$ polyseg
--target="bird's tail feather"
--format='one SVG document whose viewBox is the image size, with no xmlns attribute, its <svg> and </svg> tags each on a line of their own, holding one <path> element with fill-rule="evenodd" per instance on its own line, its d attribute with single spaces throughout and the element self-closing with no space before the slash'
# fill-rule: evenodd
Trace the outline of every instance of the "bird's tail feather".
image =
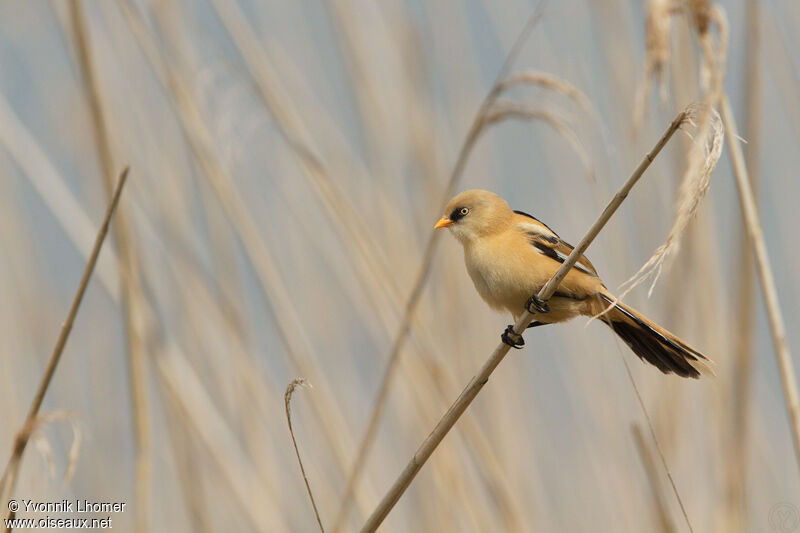
<svg viewBox="0 0 800 533">
<path fill-rule="evenodd" d="M 616 303 L 614 307 L 600 317 L 633 351 L 637 356 L 655 366 L 664 373 L 674 373 L 682 377 L 700 378 L 700 374 L 713 375 L 712 361 L 671 333 L 648 319 L 633 309 L 621 303 Z M 608 304 L 614 303 L 614 299 L 608 295 L 600 294 L 601 298 Z"/>
</svg>

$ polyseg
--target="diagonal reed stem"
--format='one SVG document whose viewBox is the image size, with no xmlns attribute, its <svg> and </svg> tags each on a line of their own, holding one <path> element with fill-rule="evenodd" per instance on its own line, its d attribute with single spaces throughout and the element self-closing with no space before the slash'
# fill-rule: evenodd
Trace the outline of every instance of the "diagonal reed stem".
<svg viewBox="0 0 800 533">
<path fill-rule="evenodd" d="M 794 369 L 786 337 L 786 333 L 774 278 L 770 265 L 763 233 L 739 140 L 738 132 L 727 94 L 723 94 L 720 100 L 722 114 L 736 182 L 743 217 L 748 237 L 753 248 L 759 279 L 764 300 L 787 409 L 798 465 L 800 468 L 800 403 Z"/>
<path fill-rule="evenodd" d="M 43 375 L 22 428 L 17 435 L 11 455 L 0 480 L 0 502 L 6 502 L 13 491 L 21 459 L 30 438 L 32 429 L 68 339 L 75 319 L 107 234 L 111 218 L 118 203 L 124 185 L 127 179 L 129 169 L 126 167 L 121 174 L 110 202 L 107 208 L 103 222 L 97 234 L 93 248 L 83 272 L 79 285 Z"/>
<path fill-rule="evenodd" d="M 362 528 L 362 532 L 372 532 L 377 529 L 409 486 L 418 472 L 486 383 L 494 370 L 510 350 L 510 346 L 501 342 L 442 418 L 430 434 L 419 447 L 405 468 L 375 509 Z M 673 135 L 689 117 L 689 111 L 682 111 L 676 117 L 651 151 L 647 153 L 628 179 L 615 195 L 593 225 L 554 275 L 542 288 L 537 295 L 540 300 L 548 301 L 562 280 L 623 202 L 634 185 Z M 519 334 L 523 332 L 534 316 L 526 310 L 514 326 L 514 331 Z"/>
</svg>

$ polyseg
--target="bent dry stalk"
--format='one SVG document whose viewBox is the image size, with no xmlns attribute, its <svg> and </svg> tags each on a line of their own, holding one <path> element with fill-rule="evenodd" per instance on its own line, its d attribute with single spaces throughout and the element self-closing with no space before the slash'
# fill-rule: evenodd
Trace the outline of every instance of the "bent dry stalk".
<svg viewBox="0 0 800 533">
<path fill-rule="evenodd" d="M 439 444 L 487 382 L 492 373 L 512 347 L 501 342 L 461 394 L 451 406 L 428 437 L 424 440 L 400 475 L 385 495 L 361 529 L 362 533 L 375 531 L 384 520 Z M 562 280 L 623 202 L 632 188 L 662 149 L 674 134 L 690 117 L 689 110 L 684 110 L 676 116 L 666 131 L 653 148 L 643 159 L 625 183 L 614 196 L 597 220 L 554 275 L 542 288 L 536 296 L 541 301 L 548 301 Z M 526 310 L 514 326 L 514 332 L 521 335 L 534 316 Z"/>
</svg>

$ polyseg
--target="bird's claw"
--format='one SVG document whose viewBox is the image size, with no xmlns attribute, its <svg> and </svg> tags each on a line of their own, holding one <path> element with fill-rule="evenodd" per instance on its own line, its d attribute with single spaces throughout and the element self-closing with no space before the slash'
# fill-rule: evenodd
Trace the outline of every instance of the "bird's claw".
<svg viewBox="0 0 800 533">
<path fill-rule="evenodd" d="M 524 340 L 521 335 L 516 333 L 514 330 L 514 325 L 509 325 L 501 336 L 502 342 L 516 349 L 520 349 L 525 344 Z"/>
<path fill-rule="evenodd" d="M 533 314 L 540 313 L 545 314 L 550 312 L 550 307 L 546 300 L 539 299 L 537 295 L 533 295 L 526 303 L 526 308 L 529 312 Z"/>
</svg>

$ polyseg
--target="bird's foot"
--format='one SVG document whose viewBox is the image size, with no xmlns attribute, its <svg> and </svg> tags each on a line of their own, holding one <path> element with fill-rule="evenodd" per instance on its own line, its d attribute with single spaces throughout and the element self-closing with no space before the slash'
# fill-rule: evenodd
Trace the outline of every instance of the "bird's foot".
<svg viewBox="0 0 800 533">
<path fill-rule="evenodd" d="M 529 312 L 533 314 L 540 313 L 545 314 L 550 312 L 549 304 L 545 300 L 541 300 L 537 295 L 533 295 L 526 303 L 525 307 Z"/>
<path fill-rule="evenodd" d="M 514 330 L 514 325 L 509 325 L 501 336 L 502 342 L 516 349 L 520 349 L 525 344 L 524 340 L 521 335 L 516 333 Z"/>
</svg>

